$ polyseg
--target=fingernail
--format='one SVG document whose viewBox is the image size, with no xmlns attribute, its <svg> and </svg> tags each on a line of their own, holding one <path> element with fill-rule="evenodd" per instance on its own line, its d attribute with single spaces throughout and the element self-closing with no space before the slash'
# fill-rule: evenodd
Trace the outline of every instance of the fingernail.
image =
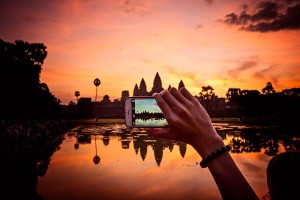
<svg viewBox="0 0 300 200">
<path fill-rule="evenodd" d="M 163 95 L 166 91 L 167 90 L 162 90 L 160 93 L 160 95 Z"/>
</svg>

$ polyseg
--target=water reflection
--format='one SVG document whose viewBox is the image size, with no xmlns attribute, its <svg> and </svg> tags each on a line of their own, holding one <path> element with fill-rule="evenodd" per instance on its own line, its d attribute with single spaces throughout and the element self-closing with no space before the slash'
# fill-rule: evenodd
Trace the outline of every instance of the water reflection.
<svg viewBox="0 0 300 200">
<path fill-rule="evenodd" d="M 199 166 L 200 157 L 192 147 L 186 144 L 175 141 L 153 138 L 140 128 L 129 128 L 122 124 L 112 124 L 114 125 L 91 126 L 79 126 L 69 131 L 62 147 L 63 152 L 56 154 L 52 161 L 65 159 L 69 162 L 52 163 L 50 170 L 52 174 L 39 179 L 38 191 L 42 194 L 45 199 L 55 199 L 59 198 L 66 199 L 98 199 L 100 195 L 108 199 L 120 199 L 125 197 L 129 199 L 193 199 L 195 193 L 201 194 L 201 199 L 221 199 L 220 195 L 211 175 L 208 170 L 203 170 Z M 231 154 L 243 173 L 260 197 L 267 192 L 265 170 L 270 157 L 282 151 L 300 149 L 300 140 L 298 133 L 276 127 L 261 127 L 221 123 L 214 123 L 215 127 L 225 143 L 232 146 Z M 77 184 L 67 180 L 60 180 L 62 175 L 69 177 L 82 177 L 82 184 Z M 59 193 L 64 185 L 72 186 L 72 196 L 70 191 Z M 65 171 L 59 173 L 52 173 L 65 169 L 64 165 L 77 170 Z M 80 160 L 75 159 L 72 151 L 81 151 L 75 154 L 80 156 Z M 72 142 L 72 149 L 68 150 L 67 142 Z M 89 190 L 96 185 L 94 192 Z M 95 161 L 95 157 L 101 155 L 101 162 L 100 157 Z M 93 159 L 93 165 L 88 164 Z M 56 184 L 59 178 L 61 184 Z M 84 192 L 87 188 L 90 192 Z"/>
<path fill-rule="evenodd" d="M 17 139 L 15 135 L 1 135 L 6 142 L 1 144 L 1 158 L 2 162 L 1 169 L 5 186 L 3 191 L 8 190 L 11 194 L 18 193 L 24 197 L 46 199 L 98 199 L 100 193 L 105 196 L 118 199 L 128 195 L 133 199 L 148 199 L 155 198 L 154 194 L 164 195 L 174 199 L 180 199 L 180 194 L 193 199 L 193 192 L 201 193 L 205 199 L 220 198 L 216 185 L 208 171 L 198 172 L 201 168 L 197 165 L 201 158 L 189 145 L 175 141 L 151 138 L 142 128 L 129 128 L 122 124 L 109 124 L 99 126 L 79 126 L 67 132 L 64 137 L 44 137 L 51 134 L 48 130 L 44 134 L 40 132 L 25 140 Z M 231 153 L 237 163 L 254 187 L 255 191 L 259 194 L 265 194 L 267 189 L 265 178 L 265 168 L 271 156 L 283 151 L 300 149 L 300 139 L 298 130 L 274 127 L 262 127 L 225 123 L 214 123 L 215 127 L 225 143 L 232 146 Z M 92 185 L 100 185 L 95 190 L 90 192 Z M 170 194 L 169 187 L 173 187 L 175 191 Z M 163 187 L 157 183 L 166 183 Z M 38 137 L 43 139 L 36 142 Z M 81 179 L 80 183 L 74 179 Z"/>
<path fill-rule="evenodd" d="M 137 118 L 135 120 L 135 124 L 138 126 L 159 126 L 164 127 L 162 126 L 167 126 L 168 124 L 165 118 L 164 117 L 162 118 L 139 118 L 141 119 Z"/>
<path fill-rule="evenodd" d="M 144 161 L 148 153 L 147 149 L 149 146 L 153 149 L 157 165 L 159 166 L 163 158 L 163 150 L 167 148 L 172 152 L 174 145 L 179 147 L 180 153 L 183 159 L 186 152 L 187 144 L 175 141 L 154 138 L 150 137 L 144 129 L 140 128 L 129 128 L 124 125 L 119 124 L 117 125 L 93 126 L 81 126 L 77 127 L 68 133 L 68 135 L 76 137 L 76 142 L 73 148 L 78 149 L 80 144 L 91 144 L 91 137 L 94 135 L 95 139 L 96 157 L 97 155 L 97 150 L 96 139 L 97 135 L 101 138 L 105 146 L 109 146 L 110 137 L 114 136 L 118 136 L 122 149 L 129 149 L 130 143 L 133 142 L 133 148 L 136 154 L 139 154 Z M 296 150 L 300 148 L 300 142 L 298 132 L 292 132 L 289 134 L 282 134 L 278 128 L 279 127 L 260 127 L 240 125 L 235 125 L 223 123 L 221 124 L 216 123 L 214 125 L 223 140 L 228 140 L 228 144 L 232 147 L 231 153 L 239 153 L 262 152 L 266 155 L 273 156 L 279 153 L 279 144 L 281 141 L 285 151 L 290 150 Z"/>
<path fill-rule="evenodd" d="M 93 140 L 95 140 L 95 144 L 96 154 L 93 159 L 94 164 L 99 164 L 100 160 L 100 158 L 97 154 L 97 143 L 96 145 L 97 137 L 96 139 L 97 135 L 95 135 L 95 139 Z"/>
<path fill-rule="evenodd" d="M 96 142 L 97 140 L 97 136 L 101 138 L 105 146 L 109 146 L 110 137 L 114 137 L 118 136 L 122 149 L 129 149 L 131 141 L 133 144 L 133 148 L 137 156 L 139 153 L 143 161 L 144 161 L 147 155 L 148 151 L 147 152 L 148 146 L 152 148 L 157 166 L 160 166 L 161 162 L 163 158 L 163 150 L 169 147 L 171 153 L 175 145 L 179 146 L 180 153 L 183 159 L 187 149 L 187 144 L 179 142 L 150 137 L 144 129 L 140 128 L 129 128 L 124 125 L 109 125 L 105 126 L 81 126 L 77 127 L 69 132 L 67 136 L 72 136 L 76 138 L 76 142 L 73 148 L 78 149 L 81 144 L 91 144 L 91 138 L 94 137 L 96 153 L 96 155 L 93 159 L 94 163 L 97 164 L 100 162 L 100 158 L 97 154 L 97 146 Z"/>
<path fill-rule="evenodd" d="M 269 127 L 243 126 L 239 126 L 227 124 L 215 124 L 217 130 L 220 135 L 223 136 L 223 141 L 226 137 L 230 136 L 233 138 L 228 142 L 232 147 L 231 153 L 240 153 L 259 152 L 263 151 L 265 155 L 273 156 L 279 153 L 279 144 L 282 143 L 285 151 L 290 150 L 296 150 L 300 148 L 299 131 L 297 130 L 292 130 L 284 129 L 276 127 Z"/>
</svg>

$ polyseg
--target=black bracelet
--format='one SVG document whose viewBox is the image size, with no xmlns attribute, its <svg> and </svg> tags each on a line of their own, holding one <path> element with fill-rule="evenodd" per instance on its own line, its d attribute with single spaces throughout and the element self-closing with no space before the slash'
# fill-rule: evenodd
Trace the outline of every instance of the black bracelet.
<svg viewBox="0 0 300 200">
<path fill-rule="evenodd" d="M 206 156 L 200 163 L 200 165 L 202 168 L 206 168 L 208 163 L 209 162 L 213 159 L 222 154 L 226 152 L 231 150 L 231 147 L 229 145 L 225 145 L 227 146 L 224 146 L 219 149 L 218 149 L 210 154 L 211 155 Z"/>
</svg>

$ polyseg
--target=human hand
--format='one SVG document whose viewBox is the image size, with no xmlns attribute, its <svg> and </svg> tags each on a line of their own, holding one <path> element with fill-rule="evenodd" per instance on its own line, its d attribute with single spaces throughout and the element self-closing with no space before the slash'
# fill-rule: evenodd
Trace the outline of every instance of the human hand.
<svg viewBox="0 0 300 200">
<path fill-rule="evenodd" d="M 161 109 L 164 114 L 169 126 L 168 128 L 145 128 L 146 131 L 150 133 L 150 135 L 154 137 L 158 137 L 183 142 L 192 145 L 198 152 L 202 157 L 206 157 L 208 155 L 212 152 L 224 145 L 222 138 L 218 135 L 215 129 L 212 124 L 211 120 L 208 114 L 197 99 L 193 96 L 190 93 L 186 88 L 181 88 L 179 91 L 175 88 L 170 88 L 170 91 L 165 90 L 160 93 L 156 93 L 152 96 L 156 99 L 158 105 Z"/>
<path fill-rule="evenodd" d="M 163 91 L 159 94 L 157 93 L 153 95 L 164 114 L 169 126 L 168 128 L 146 128 L 145 130 L 149 132 L 151 136 L 174 140 L 190 144 L 195 148 L 202 158 L 207 158 L 207 156 L 224 146 L 224 143 L 222 139 L 217 133 L 208 114 L 197 99 L 189 93 L 186 88 L 182 88 L 179 90 L 172 88 L 168 91 Z M 229 153 L 224 153 L 210 161 L 208 167 L 212 174 L 221 193 L 223 199 L 259 199 L 247 181 L 234 162 Z M 231 189 L 235 187 L 235 191 Z"/>
</svg>

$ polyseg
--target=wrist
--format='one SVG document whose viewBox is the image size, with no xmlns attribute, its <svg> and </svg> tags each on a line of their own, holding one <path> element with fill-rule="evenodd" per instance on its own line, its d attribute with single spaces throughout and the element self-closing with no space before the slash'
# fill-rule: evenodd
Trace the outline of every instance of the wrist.
<svg viewBox="0 0 300 200">
<path fill-rule="evenodd" d="M 205 158 L 213 152 L 222 147 L 225 146 L 223 141 L 221 137 L 215 132 L 211 134 L 210 133 L 209 137 L 205 138 L 200 138 L 196 140 L 194 144 L 191 145 L 194 147 L 194 148 L 199 154 L 202 158 Z"/>
<path fill-rule="evenodd" d="M 216 158 L 222 154 L 223 154 L 230 151 L 231 149 L 232 148 L 228 145 L 224 146 L 222 146 L 222 147 L 214 151 L 209 155 L 202 159 L 201 163 L 200 161 L 200 165 L 202 168 L 206 168 L 209 162 Z"/>
</svg>

